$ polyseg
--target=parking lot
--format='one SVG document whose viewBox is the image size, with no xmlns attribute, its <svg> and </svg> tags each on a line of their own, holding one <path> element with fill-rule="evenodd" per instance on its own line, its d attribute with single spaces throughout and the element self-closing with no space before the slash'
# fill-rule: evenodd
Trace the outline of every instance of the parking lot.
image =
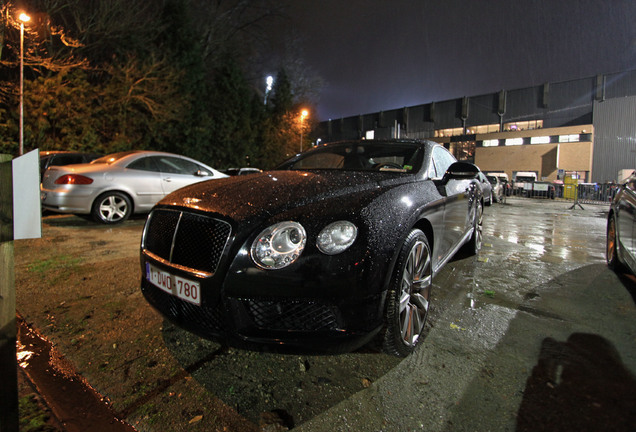
<svg viewBox="0 0 636 432">
<path fill-rule="evenodd" d="M 147 304 L 139 292 L 139 241 L 144 218 L 135 219 L 116 226 L 97 225 L 75 216 L 47 216 L 43 222 L 43 239 L 15 241 L 17 308 L 26 322 L 53 342 L 56 351 L 74 367 L 71 377 L 81 376 L 109 401 L 115 415 L 141 431 L 214 430 L 243 431 L 259 430 L 340 431 L 460 431 L 593 430 L 632 430 L 636 420 L 636 282 L 632 276 L 609 271 L 604 262 L 606 205 L 571 206 L 571 201 L 510 199 L 485 209 L 483 251 L 476 257 L 454 259 L 437 275 L 427 336 L 415 354 L 405 359 L 390 358 L 371 346 L 349 354 L 331 356 L 249 352 L 226 347 L 193 336 L 163 321 Z M 54 406 L 56 394 L 44 395 Z M 62 424 L 75 421 L 71 418 L 60 418 Z"/>
</svg>

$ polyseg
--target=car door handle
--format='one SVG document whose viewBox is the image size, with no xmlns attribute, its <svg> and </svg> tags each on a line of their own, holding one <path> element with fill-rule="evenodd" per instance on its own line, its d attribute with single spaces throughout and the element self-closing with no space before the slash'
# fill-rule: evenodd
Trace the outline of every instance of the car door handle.
<svg viewBox="0 0 636 432">
<path fill-rule="evenodd" d="M 162 179 L 166 182 L 171 182 L 171 178 L 170 177 L 166 177 Z"/>
</svg>

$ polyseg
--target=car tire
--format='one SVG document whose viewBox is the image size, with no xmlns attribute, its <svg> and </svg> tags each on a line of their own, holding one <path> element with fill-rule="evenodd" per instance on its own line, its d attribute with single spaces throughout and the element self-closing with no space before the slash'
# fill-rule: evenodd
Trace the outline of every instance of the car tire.
<svg viewBox="0 0 636 432">
<path fill-rule="evenodd" d="M 104 193 L 97 197 L 93 204 L 91 213 L 94 220 L 101 223 L 108 224 L 113 224 L 120 223 L 129 218 L 132 212 L 132 203 L 129 197 L 123 193 L 114 191 Z"/>
<path fill-rule="evenodd" d="M 619 257 L 618 252 L 618 238 L 616 228 L 616 221 L 614 216 L 611 216 L 608 221 L 606 240 L 606 258 L 607 264 L 609 268 L 615 271 L 620 271 L 624 269 L 624 267 Z"/>
<path fill-rule="evenodd" d="M 465 250 L 468 255 L 472 256 L 477 254 L 481 248 L 482 244 L 483 228 L 483 207 L 480 201 L 476 203 L 473 222 L 473 232 L 468 242 L 465 246 Z"/>
<path fill-rule="evenodd" d="M 430 303 L 432 284 L 432 268 L 431 251 L 427 237 L 420 229 L 414 229 L 409 234 L 402 246 L 396 263 L 388 293 L 385 314 L 385 326 L 383 338 L 383 348 L 386 353 L 400 357 L 404 357 L 412 353 L 421 340 L 421 335 L 425 327 Z"/>
</svg>

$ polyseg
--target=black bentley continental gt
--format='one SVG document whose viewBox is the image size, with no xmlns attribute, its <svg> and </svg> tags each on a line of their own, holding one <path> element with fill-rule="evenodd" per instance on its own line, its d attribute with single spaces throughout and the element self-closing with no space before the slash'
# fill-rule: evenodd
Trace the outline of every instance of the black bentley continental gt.
<svg viewBox="0 0 636 432">
<path fill-rule="evenodd" d="M 341 352 L 358 348 L 378 336 L 386 352 L 400 356 L 409 355 L 418 344 L 427 319 L 433 276 L 462 248 L 475 255 L 481 246 L 483 197 L 476 177 L 480 169 L 472 164 L 458 161 L 441 145 L 428 141 L 394 140 L 361 140 L 325 144 L 298 155 L 279 166 L 276 170 L 203 182 L 180 189 L 161 200 L 148 216 L 141 242 L 142 291 L 148 302 L 169 320 L 198 335 L 238 346 L 285 346 L 300 350 Z"/>
</svg>

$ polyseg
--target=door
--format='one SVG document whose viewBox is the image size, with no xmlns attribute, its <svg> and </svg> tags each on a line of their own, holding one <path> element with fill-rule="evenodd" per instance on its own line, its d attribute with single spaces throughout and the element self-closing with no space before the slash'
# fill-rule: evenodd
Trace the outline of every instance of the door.
<svg viewBox="0 0 636 432">
<path fill-rule="evenodd" d="M 171 156 L 157 156 L 157 161 L 161 172 L 163 192 L 166 195 L 176 190 L 194 183 L 206 180 L 212 177 L 201 173 L 207 172 L 204 168 L 189 160 Z"/>
</svg>

